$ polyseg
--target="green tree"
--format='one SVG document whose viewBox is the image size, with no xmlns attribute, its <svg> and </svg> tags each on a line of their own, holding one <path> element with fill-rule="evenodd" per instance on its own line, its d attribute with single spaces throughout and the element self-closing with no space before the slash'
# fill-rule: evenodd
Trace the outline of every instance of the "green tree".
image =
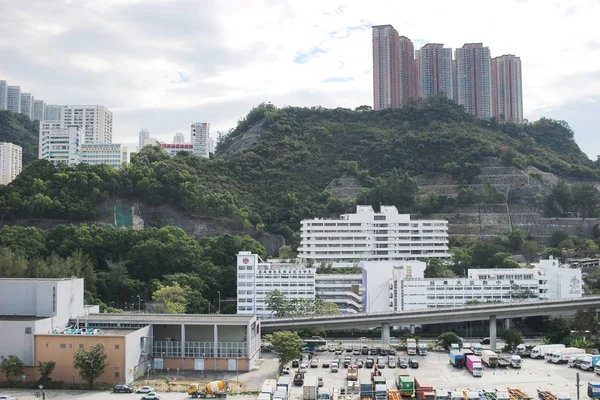
<svg viewBox="0 0 600 400">
<path fill-rule="evenodd" d="M 529 263 L 533 261 L 537 254 L 539 250 L 537 242 L 535 241 L 526 240 L 525 242 L 524 240 L 521 250 L 521 254 L 525 259 Z"/>
<path fill-rule="evenodd" d="M 545 338 L 548 343 L 558 344 L 559 343 L 567 345 L 569 344 L 570 330 L 566 322 L 563 319 L 555 318 L 550 321 L 547 334 Z"/>
<path fill-rule="evenodd" d="M 81 377 L 88 385 L 92 389 L 94 381 L 102 375 L 107 365 L 107 360 L 108 356 L 103 345 L 101 344 L 96 344 L 91 347 L 89 351 L 85 351 L 85 349 L 81 348 L 76 351 L 73 356 L 74 362 L 74 368 L 78 369 Z"/>
<path fill-rule="evenodd" d="M 525 236 L 521 230 L 517 228 L 507 234 L 508 241 L 508 245 L 510 250 L 517 251 L 521 250 L 524 244 L 525 238 Z"/>
<path fill-rule="evenodd" d="M 573 203 L 573 194 L 570 186 L 565 180 L 559 180 L 555 186 L 552 189 L 550 193 L 546 198 L 545 203 L 546 213 L 551 216 L 563 216 L 572 209 Z"/>
<path fill-rule="evenodd" d="M 583 184 L 575 186 L 573 193 L 573 198 L 574 208 L 576 209 L 580 216 L 584 218 L 597 216 L 598 210 L 598 203 L 599 199 L 598 195 L 598 191 L 593 184 Z"/>
<path fill-rule="evenodd" d="M 290 304 L 283 293 L 276 289 L 267 293 L 265 301 L 268 309 L 271 310 L 271 314 L 275 315 L 279 318 L 287 317 L 290 312 Z"/>
<path fill-rule="evenodd" d="M 515 349 L 519 344 L 523 343 L 523 337 L 521 332 L 509 329 L 503 331 L 500 336 L 504 341 L 506 345 L 505 348 L 506 351 L 511 351 Z"/>
<path fill-rule="evenodd" d="M 567 232 L 561 230 L 557 230 L 552 233 L 551 240 L 551 245 L 554 247 L 558 247 L 560 243 L 569 238 L 569 236 Z"/>
<path fill-rule="evenodd" d="M 292 246 L 283 246 L 279 248 L 278 253 L 279 258 L 284 259 L 293 259 L 296 257 L 296 253 L 293 250 Z"/>
<path fill-rule="evenodd" d="M 511 299 L 516 299 L 523 300 L 527 299 L 536 298 L 537 296 L 535 292 L 534 292 L 530 289 L 526 287 L 521 287 L 520 285 L 516 284 L 512 284 L 511 286 L 510 295 Z"/>
<path fill-rule="evenodd" d="M 455 277 L 454 273 L 451 269 L 444 265 L 440 259 L 433 258 L 426 260 L 427 264 L 424 274 L 425 278 L 448 278 Z"/>
<path fill-rule="evenodd" d="M 181 314 L 185 313 L 187 301 L 185 291 L 177 282 L 170 286 L 164 286 L 153 292 L 152 298 L 155 303 L 154 311 L 157 313 L 170 314 Z"/>
<path fill-rule="evenodd" d="M 456 343 L 460 346 L 462 346 L 462 342 L 460 338 L 456 333 L 452 332 L 448 332 L 441 334 L 437 339 L 437 345 L 443 347 L 446 351 L 450 349 L 452 344 Z"/>
<path fill-rule="evenodd" d="M 45 362 L 39 362 L 38 365 L 38 369 L 40 374 L 39 383 L 42 385 L 46 386 L 50 383 L 51 379 L 51 375 L 53 372 L 55 368 L 56 364 L 54 361 L 47 361 Z"/>
<path fill-rule="evenodd" d="M 12 376 L 18 378 L 22 376 L 25 370 L 23 362 L 15 355 L 10 355 L 6 357 L 2 356 L 0 358 L 0 370 L 5 376 L 7 381 L 11 381 Z"/>
<path fill-rule="evenodd" d="M 587 332 L 585 331 L 593 332 L 597 331 L 598 322 L 596 313 L 596 309 L 583 310 L 579 309 L 576 313 L 574 317 L 571 321 L 571 329 L 580 332 Z"/>
<path fill-rule="evenodd" d="M 279 331 L 272 334 L 265 335 L 265 339 L 273 346 L 273 350 L 277 353 L 279 361 L 279 370 L 281 373 L 283 366 L 294 359 L 299 359 L 302 355 L 301 350 L 304 344 L 304 342 L 296 332 L 284 331 Z"/>
</svg>

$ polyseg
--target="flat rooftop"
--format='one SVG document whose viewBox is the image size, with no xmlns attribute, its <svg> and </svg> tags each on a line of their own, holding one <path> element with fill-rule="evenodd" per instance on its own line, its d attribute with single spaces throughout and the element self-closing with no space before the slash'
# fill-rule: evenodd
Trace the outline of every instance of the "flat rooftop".
<svg viewBox="0 0 600 400">
<path fill-rule="evenodd" d="M 78 320 L 81 322 L 92 322 L 99 321 L 133 323 L 155 323 L 159 322 L 176 323 L 186 323 L 190 324 L 197 323 L 207 323 L 224 324 L 228 323 L 239 324 L 246 324 L 256 317 L 253 315 L 230 315 L 208 314 L 139 314 L 117 313 L 98 313 L 79 317 Z"/>
<path fill-rule="evenodd" d="M 0 321 L 35 321 L 44 319 L 48 318 L 52 318 L 50 317 L 32 316 L 26 315 L 0 315 Z"/>
<path fill-rule="evenodd" d="M 68 281 L 80 279 L 84 279 L 82 278 L 73 277 L 69 278 L 0 278 L 0 282 L 16 282 L 20 281 L 29 282 L 49 282 L 64 281 Z"/>
<path fill-rule="evenodd" d="M 112 329 L 108 328 L 106 329 L 101 329 L 97 332 L 93 334 L 79 334 L 59 332 L 54 334 L 50 333 L 36 334 L 36 336 L 44 336 L 71 337 L 75 336 L 82 337 L 108 336 L 125 336 L 136 331 L 136 329 Z"/>
</svg>

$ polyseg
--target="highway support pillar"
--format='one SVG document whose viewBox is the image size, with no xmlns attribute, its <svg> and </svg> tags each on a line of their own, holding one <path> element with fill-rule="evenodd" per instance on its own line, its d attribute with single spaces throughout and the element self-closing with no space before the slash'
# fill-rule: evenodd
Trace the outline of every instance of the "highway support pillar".
<svg viewBox="0 0 600 400">
<path fill-rule="evenodd" d="M 382 345 L 387 346 L 389 346 L 390 342 L 390 324 L 388 323 L 382 323 L 381 330 L 381 339 Z"/>
<path fill-rule="evenodd" d="M 497 319 L 496 315 L 490 315 L 489 327 L 490 337 L 490 348 L 492 351 L 496 351 L 497 333 Z"/>
<path fill-rule="evenodd" d="M 510 318 L 506 318 L 504 321 L 504 330 L 509 330 L 510 328 Z"/>
</svg>

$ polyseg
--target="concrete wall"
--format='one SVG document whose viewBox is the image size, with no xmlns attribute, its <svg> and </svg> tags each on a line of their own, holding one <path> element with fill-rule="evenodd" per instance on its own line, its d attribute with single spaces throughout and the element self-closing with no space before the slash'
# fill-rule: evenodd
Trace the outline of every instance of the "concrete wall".
<svg viewBox="0 0 600 400">
<path fill-rule="evenodd" d="M 154 341 L 164 341 L 168 338 L 170 338 L 174 341 L 181 341 L 181 324 L 167 325 L 157 324 L 153 326 Z"/>
<path fill-rule="evenodd" d="M 124 340 L 125 342 L 125 363 L 124 367 L 126 372 L 124 382 L 129 383 L 144 375 L 146 372 L 147 360 L 149 360 L 151 352 L 151 343 L 150 336 L 152 336 L 152 330 L 151 326 L 147 326 L 125 336 Z"/>
<path fill-rule="evenodd" d="M 185 337 L 186 341 L 193 342 L 214 342 L 214 330 L 213 325 L 208 325 L 204 326 L 200 325 L 185 325 Z"/>
<path fill-rule="evenodd" d="M 35 335 L 36 363 L 47 361 L 56 361 L 56 366 L 52 376 L 53 381 L 61 381 L 67 383 L 84 383 L 79 374 L 79 371 L 73 367 L 73 354 L 82 346 L 87 352 L 94 344 L 102 343 L 108 356 L 105 371 L 102 375 L 96 382 L 113 384 L 123 382 L 126 377 L 126 372 L 124 363 L 125 359 L 125 345 L 124 336 L 92 335 Z"/>
<path fill-rule="evenodd" d="M 0 356 L 16 355 L 26 366 L 34 366 L 34 342 L 35 320 L 30 320 L 28 321 L 0 321 L 0 329 L 2 340 L 0 340 Z M 26 328 L 29 328 L 31 334 L 26 334 Z"/>
<path fill-rule="evenodd" d="M 245 342 L 246 340 L 247 326 L 238 326 L 218 325 L 218 338 L 219 342 Z"/>
</svg>

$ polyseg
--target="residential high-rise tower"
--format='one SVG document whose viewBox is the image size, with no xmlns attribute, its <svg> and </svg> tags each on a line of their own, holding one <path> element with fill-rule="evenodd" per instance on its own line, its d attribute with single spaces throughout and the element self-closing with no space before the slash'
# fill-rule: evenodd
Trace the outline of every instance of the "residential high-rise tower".
<svg viewBox="0 0 600 400">
<path fill-rule="evenodd" d="M 400 49 L 398 32 L 390 25 L 372 26 L 373 66 L 374 109 L 379 110 L 387 108 L 397 108 L 401 106 L 400 91 L 400 57 L 399 53 Z"/>
<path fill-rule="evenodd" d="M 45 106 L 45 115 L 44 119 L 48 121 L 57 121 L 61 119 L 61 107 L 58 105 L 51 105 L 49 104 Z"/>
<path fill-rule="evenodd" d="M 513 55 L 504 55 L 492 59 L 491 67 L 492 69 L 492 116 L 498 119 L 515 122 L 519 123 L 523 121 L 523 100 L 522 85 L 521 62 L 520 58 Z"/>
<path fill-rule="evenodd" d="M 44 100 L 34 100 L 33 105 L 33 111 L 32 120 L 42 121 L 45 120 L 45 104 Z"/>
<path fill-rule="evenodd" d="M 21 96 L 21 107 L 20 112 L 21 114 L 26 116 L 32 120 L 33 114 L 34 96 L 30 93 L 22 93 Z"/>
<path fill-rule="evenodd" d="M 185 138 L 183 133 L 179 132 L 178 132 L 174 135 L 173 142 L 173 143 L 177 143 L 177 144 L 181 143 L 185 143 Z"/>
<path fill-rule="evenodd" d="M 113 117 L 112 112 L 103 106 L 93 105 L 68 105 L 61 107 L 60 115 L 61 127 L 64 128 L 74 125 L 81 127 L 84 139 L 84 143 L 89 144 L 112 143 L 112 127 Z"/>
<path fill-rule="evenodd" d="M 8 184 L 13 181 L 22 170 L 22 148 L 19 146 L 12 143 L 2 142 L 0 144 L 0 184 Z"/>
<path fill-rule="evenodd" d="M 7 94 L 8 84 L 6 80 L 0 80 L 0 110 L 6 110 L 7 108 L 6 101 L 7 103 Z"/>
<path fill-rule="evenodd" d="M 191 142 L 193 146 L 193 154 L 203 157 L 209 157 L 209 149 L 210 129 L 210 125 L 211 124 L 207 123 L 198 122 L 191 125 Z"/>
<path fill-rule="evenodd" d="M 139 133 L 139 138 L 138 151 L 142 149 L 145 145 L 145 140 L 150 138 L 150 134 L 148 129 L 141 129 Z"/>
<path fill-rule="evenodd" d="M 7 93 L 6 110 L 16 113 L 20 113 L 21 107 L 21 90 L 20 86 L 7 86 Z"/>
<path fill-rule="evenodd" d="M 452 49 L 443 47 L 443 44 L 428 43 L 419 50 L 417 58 L 417 67 L 419 71 L 419 88 L 418 93 L 420 97 L 428 97 L 442 94 L 451 99 L 453 98 L 452 61 Z"/>
<path fill-rule="evenodd" d="M 484 47 L 482 43 L 469 43 L 455 50 L 457 89 L 457 103 L 464 106 L 467 112 L 479 118 L 488 119 L 492 117 L 492 80 L 490 51 L 488 47 Z"/>
<path fill-rule="evenodd" d="M 414 47 L 412 41 L 408 38 L 404 36 L 399 36 L 399 56 L 400 60 L 399 67 L 399 87 L 400 106 L 404 106 L 412 99 L 416 98 L 418 93 L 418 88 Z"/>
</svg>

